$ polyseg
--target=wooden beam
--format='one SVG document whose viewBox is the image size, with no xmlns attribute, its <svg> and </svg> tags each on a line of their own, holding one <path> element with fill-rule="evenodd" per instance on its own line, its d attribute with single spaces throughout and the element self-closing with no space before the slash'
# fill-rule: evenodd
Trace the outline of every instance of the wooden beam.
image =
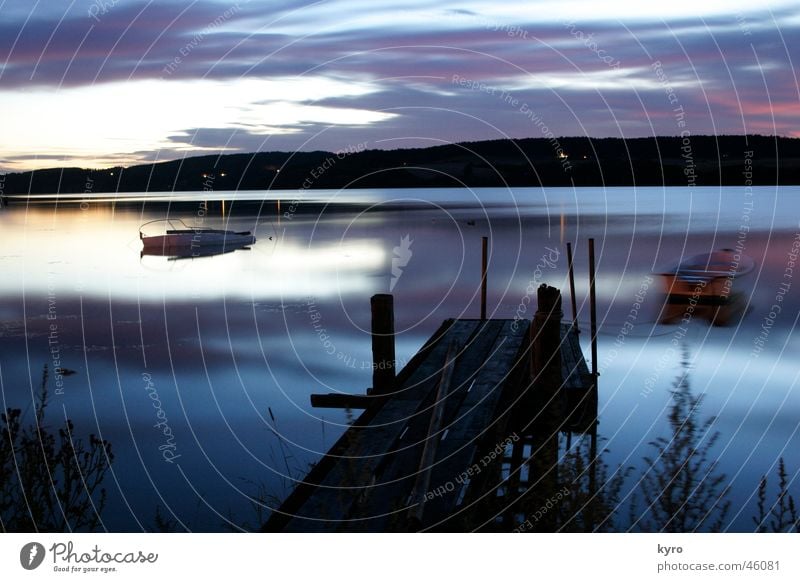
<svg viewBox="0 0 800 582">
<path fill-rule="evenodd" d="M 568 269 L 570 290 L 573 321 L 573 326 L 577 333 L 579 332 L 579 328 L 578 324 L 575 285 L 574 278 L 574 264 L 572 250 L 572 246 L 570 242 L 567 242 Z"/>
<path fill-rule="evenodd" d="M 372 322 L 371 326 L 372 338 L 373 368 L 373 386 L 375 394 L 386 394 L 393 391 L 396 377 L 395 337 L 393 300 L 393 296 L 389 294 L 377 294 L 371 297 L 371 310 Z"/>
<path fill-rule="evenodd" d="M 336 408 L 365 409 L 378 400 L 375 396 L 366 395 L 335 393 L 329 393 L 327 394 L 312 394 L 310 397 L 311 406 L 315 408 Z"/>
<path fill-rule="evenodd" d="M 561 320 L 563 316 L 560 290 L 542 283 L 537 291 L 537 310 L 534 316 L 531 331 L 532 350 L 531 375 L 535 385 L 539 387 L 539 392 L 543 387 L 547 389 L 548 395 L 541 395 L 546 403 L 560 387 L 562 382 L 561 357 Z"/>
<path fill-rule="evenodd" d="M 595 272 L 595 257 L 594 238 L 589 238 L 589 261 L 590 295 L 590 319 L 591 353 L 591 371 L 596 383 L 598 373 L 597 352 L 597 321 L 595 281 L 596 277 Z"/>
<path fill-rule="evenodd" d="M 460 351 L 460 347 L 457 342 L 453 341 L 449 344 L 437 392 L 433 410 L 421 456 L 416 480 L 410 496 L 412 507 L 410 511 L 413 520 L 418 524 L 422 523 L 425 501 L 425 496 L 429 488 L 431 473 L 434 467 L 437 446 L 440 439 L 439 432 L 441 428 L 444 415 L 445 406 L 449 392 L 455 366 L 455 361 Z"/>
<path fill-rule="evenodd" d="M 481 276 L 481 312 L 480 317 L 481 321 L 486 320 L 487 306 L 487 294 L 488 260 L 488 237 L 482 237 L 482 253 Z"/>
</svg>

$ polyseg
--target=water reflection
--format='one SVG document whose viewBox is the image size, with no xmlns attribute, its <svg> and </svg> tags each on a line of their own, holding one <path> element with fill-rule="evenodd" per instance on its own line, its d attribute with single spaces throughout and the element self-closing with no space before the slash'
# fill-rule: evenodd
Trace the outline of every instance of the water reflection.
<svg viewBox="0 0 800 582">
<path fill-rule="evenodd" d="M 665 302 L 655 281 L 647 284 L 657 266 L 671 259 L 735 245 L 741 215 L 737 190 L 524 189 L 514 192 L 515 205 L 506 191 L 484 194 L 494 206 L 475 204 L 475 191 L 452 194 L 458 204 L 403 210 L 387 205 L 365 214 L 359 206 L 299 213 L 278 223 L 274 204 L 242 212 L 228 206 L 224 219 L 215 209 L 206 216 L 206 226 L 253 231 L 258 241 L 251 248 L 190 261 L 140 255 L 139 224 L 171 214 L 193 220 L 199 207 L 154 208 L 97 201 L 7 206 L 0 215 L 0 380 L 7 405 L 26 403 L 44 364 L 52 363 L 54 330 L 62 366 L 78 373 L 64 378 L 64 392 L 56 403 L 82 428 L 112 442 L 117 456 L 110 474 L 106 527 L 119 531 L 150 527 L 157 504 L 165 516 L 193 528 L 218 530 L 230 514 L 248 512 L 255 492 L 242 478 L 278 491 L 331 445 L 348 419 L 336 412 L 311 410 L 309 394 L 328 391 L 353 392 L 371 384 L 368 297 L 390 291 L 394 250 L 407 236 L 412 254 L 394 284 L 398 360 L 406 361 L 447 317 L 476 317 L 479 312 L 480 236 L 490 236 L 489 316 L 508 319 L 527 309 L 526 288 L 544 282 L 567 291 L 566 260 L 560 240 L 574 241 L 579 322 L 588 320 L 585 238 L 597 238 L 600 341 L 599 427 L 607 440 L 609 467 L 641 457 L 669 407 L 671 382 L 680 366 L 680 342 L 691 344 L 693 390 L 704 395 L 704 408 L 722 433 L 714 451 L 731 484 L 730 498 L 744 513 L 732 515 L 732 530 L 752 530 L 753 487 L 784 452 L 800 446 L 797 428 L 800 371 L 788 354 L 796 352 L 800 295 L 780 292 L 797 232 L 794 188 L 760 190 L 746 245 L 758 269 L 737 281 L 730 299 L 744 308 L 730 316 L 730 327 L 713 326 L 697 311 L 688 329 L 659 323 Z M 179 467 L 163 462 L 153 405 L 141 376 L 149 374 L 180 449 Z M 547 248 L 561 248 L 560 259 L 536 269 Z M 445 200 L 452 191 L 413 192 L 413 198 Z M 409 192 L 370 193 L 376 200 L 400 199 Z M 289 452 L 291 476 L 287 475 L 277 438 Z M 316 329 L 307 305 L 312 299 L 321 319 Z M 271 433 L 268 406 L 278 421 L 279 437 Z M 318 327 L 336 347 L 330 354 Z M 789 462 L 790 478 L 798 468 Z"/>
<path fill-rule="evenodd" d="M 11 294 L 19 292 L 19 282 L 24 280 L 26 292 L 36 294 L 58 293 L 113 297 L 124 300 L 159 301 L 192 297 L 206 299 L 223 296 L 273 299 L 301 297 L 311 294 L 321 297 L 371 293 L 376 290 L 374 275 L 389 262 L 381 240 L 349 237 L 333 244 L 287 233 L 279 239 L 272 225 L 255 217 L 230 217 L 220 226 L 245 231 L 258 224 L 255 243 L 249 245 L 251 257 L 244 257 L 229 245 L 193 247 L 155 247 L 142 249 L 138 232 L 143 216 L 132 208 L 99 206 L 84 211 L 76 206 L 52 208 L 39 206 L 29 208 L 11 207 L 3 216 L 3 249 L 0 258 L 4 276 L 0 280 L 0 292 Z M 187 264 L 179 270 L 164 269 L 152 262 L 140 262 L 143 256 L 161 256 L 174 258 L 205 257 L 210 259 Z"/>
<path fill-rule="evenodd" d="M 747 312 L 747 299 L 742 293 L 733 293 L 728 297 L 723 299 L 713 296 L 702 296 L 697 300 L 675 298 L 669 294 L 663 294 L 664 305 L 660 318 L 660 323 L 667 324 L 681 324 L 688 316 L 706 321 L 710 325 L 727 327 L 736 325 Z"/>
<path fill-rule="evenodd" d="M 150 256 L 164 257 L 172 261 L 186 259 L 195 259 L 215 256 L 233 252 L 239 250 L 251 250 L 249 244 L 246 243 L 242 244 L 225 244 L 213 245 L 207 244 L 194 249 L 190 246 L 177 247 L 173 246 L 153 247 L 143 248 L 140 254 L 141 257 Z"/>
</svg>

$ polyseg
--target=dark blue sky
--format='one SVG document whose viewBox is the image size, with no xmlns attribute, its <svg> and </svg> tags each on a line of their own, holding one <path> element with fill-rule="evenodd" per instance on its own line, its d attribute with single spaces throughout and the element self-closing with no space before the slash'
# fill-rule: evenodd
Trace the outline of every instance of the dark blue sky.
<svg viewBox="0 0 800 582">
<path fill-rule="evenodd" d="M 484 1 L 411 0 L 375 3 L 362 0 L 307 2 L 253 0 L 236 2 L 107 0 L 0 1 L 0 101 L 4 130 L 0 135 L 0 171 L 67 165 L 96 167 L 175 158 L 202 153 L 300 149 L 393 148 L 495 138 L 555 135 L 624 136 L 743 133 L 799 135 L 800 97 L 795 65 L 800 59 L 800 9 L 794 1 L 696 1 L 645 2 L 531 1 L 497 4 Z"/>
</svg>

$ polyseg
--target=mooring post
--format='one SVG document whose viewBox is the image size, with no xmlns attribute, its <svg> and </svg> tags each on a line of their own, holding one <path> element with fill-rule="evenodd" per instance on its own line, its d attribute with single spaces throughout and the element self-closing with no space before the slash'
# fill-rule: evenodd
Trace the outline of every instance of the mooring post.
<svg viewBox="0 0 800 582">
<path fill-rule="evenodd" d="M 481 313 L 480 320 L 486 320 L 487 292 L 487 282 L 488 260 L 488 237 L 483 236 L 482 239 L 482 256 L 481 279 Z"/>
<path fill-rule="evenodd" d="M 598 372 L 597 361 L 597 321 L 596 304 L 595 281 L 595 261 L 594 238 L 589 238 L 589 260 L 590 306 L 590 323 L 591 345 L 592 375 L 596 385 Z"/>
<path fill-rule="evenodd" d="M 597 324 L 596 301 L 595 280 L 596 276 L 595 269 L 595 259 L 594 238 L 589 238 L 589 266 L 590 288 L 590 315 L 591 355 L 592 365 L 591 369 L 592 385 L 590 388 L 594 393 L 594 398 L 597 398 L 598 370 L 597 360 L 598 356 L 597 341 Z M 593 498 L 596 491 L 597 458 L 596 441 L 596 421 L 595 421 L 590 438 L 590 449 L 589 491 Z M 594 529 L 594 512 L 592 506 L 587 513 L 587 523 Z"/>
<path fill-rule="evenodd" d="M 597 423 L 596 419 L 592 426 L 590 434 L 590 459 L 589 482 L 589 493 L 591 499 L 595 499 L 597 490 Z M 593 532 L 595 527 L 595 514 L 593 504 L 589 503 L 587 514 L 587 532 Z"/>
<path fill-rule="evenodd" d="M 577 317 L 577 311 L 574 276 L 574 267 L 572 250 L 572 246 L 570 242 L 567 242 L 568 271 L 570 288 L 571 304 L 573 319 L 573 327 L 577 333 L 579 329 Z"/>
<path fill-rule="evenodd" d="M 371 327 L 373 363 L 373 394 L 377 395 L 390 393 L 393 389 L 395 378 L 395 340 L 393 298 L 392 294 L 377 294 L 371 297 L 371 316 L 372 320 Z"/>
<path fill-rule="evenodd" d="M 531 328 L 533 345 L 531 370 L 533 394 L 526 404 L 532 418 L 525 432 L 531 436 L 530 475 L 537 475 L 531 487 L 530 499 L 533 507 L 543 507 L 556 492 L 558 485 L 558 445 L 559 428 L 563 422 L 562 387 L 561 329 L 562 309 L 561 294 L 558 289 L 542 284 L 537 290 L 538 304 Z M 534 531 L 547 532 L 555 531 L 556 520 L 554 512 L 547 512 L 534 527 Z"/>
<path fill-rule="evenodd" d="M 537 289 L 537 298 L 538 304 L 531 329 L 531 339 L 533 343 L 533 354 L 531 370 L 533 380 L 535 385 L 553 385 L 557 388 L 561 381 L 561 320 L 563 316 L 561 297 L 559 289 L 543 284 Z"/>
</svg>

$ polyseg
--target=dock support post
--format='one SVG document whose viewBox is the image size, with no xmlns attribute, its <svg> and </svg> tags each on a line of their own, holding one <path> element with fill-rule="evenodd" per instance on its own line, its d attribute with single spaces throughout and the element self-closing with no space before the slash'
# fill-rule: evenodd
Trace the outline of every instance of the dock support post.
<svg viewBox="0 0 800 582">
<path fill-rule="evenodd" d="M 594 238 L 589 238 L 589 256 L 590 300 L 590 325 L 591 343 L 592 375 L 596 384 L 596 379 L 598 374 L 597 359 L 597 324 L 596 303 L 595 280 L 595 261 Z"/>
<path fill-rule="evenodd" d="M 595 278 L 596 280 L 594 238 L 589 238 L 589 266 L 590 288 L 590 314 L 591 356 L 592 364 L 591 369 L 592 385 L 590 389 L 594 392 L 593 397 L 596 403 L 597 394 L 598 374 L 597 324 Z M 597 432 L 596 427 L 597 423 L 595 419 L 590 436 L 590 449 L 589 492 L 594 499 L 596 491 L 597 451 Z M 593 507 L 589 507 L 587 522 L 590 527 L 589 531 L 594 528 L 594 516 Z"/>
<path fill-rule="evenodd" d="M 563 414 L 562 398 L 560 394 L 562 382 L 561 333 L 561 320 L 563 316 L 561 294 L 557 288 L 542 284 L 537 291 L 538 304 L 531 329 L 533 348 L 531 372 L 532 378 L 532 396 L 525 405 L 532 417 L 525 431 L 531 438 L 530 475 L 536 476 L 532 480 L 528 506 L 529 510 L 544 506 L 555 493 L 558 487 L 558 446 L 559 428 Z M 534 531 L 547 532 L 555 531 L 556 521 L 555 512 L 547 512 L 535 526 Z"/>
<path fill-rule="evenodd" d="M 371 326 L 373 365 L 373 394 L 380 395 L 390 393 L 394 386 L 396 370 L 394 317 L 393 298 L 392 294 L 377 294 L 371 297 L 371 315 L 372 321 Z"/>
<path fill-rule="evenodd" d="M 536 385 L 549 385 L 554 388 L 559 388 L 561 381 L 561 320 L 563 316 L 561 294 L 557 288 L 542 284 L 537 291 L 537 300 L 538 304 L 531 329 L 533 346 L 532 377 Z"/>
<path fill-rule="evenodd" d="M 574 276 L 574 267 L 572 250 L 572 246 L 570 242 L 567 242 L 568 269 L 570 290 L 572 314 L 573 316 L 573 327 L 577 333 L 579 329 L 577 317 L 577 311 Z"/>
<path fill-rule="evenodd" d="M 480 318 L 482 321 L 486 320 L 487 292 L 488 257 L 488 237 L 482 237 L 482 255 L 481 278 L 481 313 Z"/>
</svg>

